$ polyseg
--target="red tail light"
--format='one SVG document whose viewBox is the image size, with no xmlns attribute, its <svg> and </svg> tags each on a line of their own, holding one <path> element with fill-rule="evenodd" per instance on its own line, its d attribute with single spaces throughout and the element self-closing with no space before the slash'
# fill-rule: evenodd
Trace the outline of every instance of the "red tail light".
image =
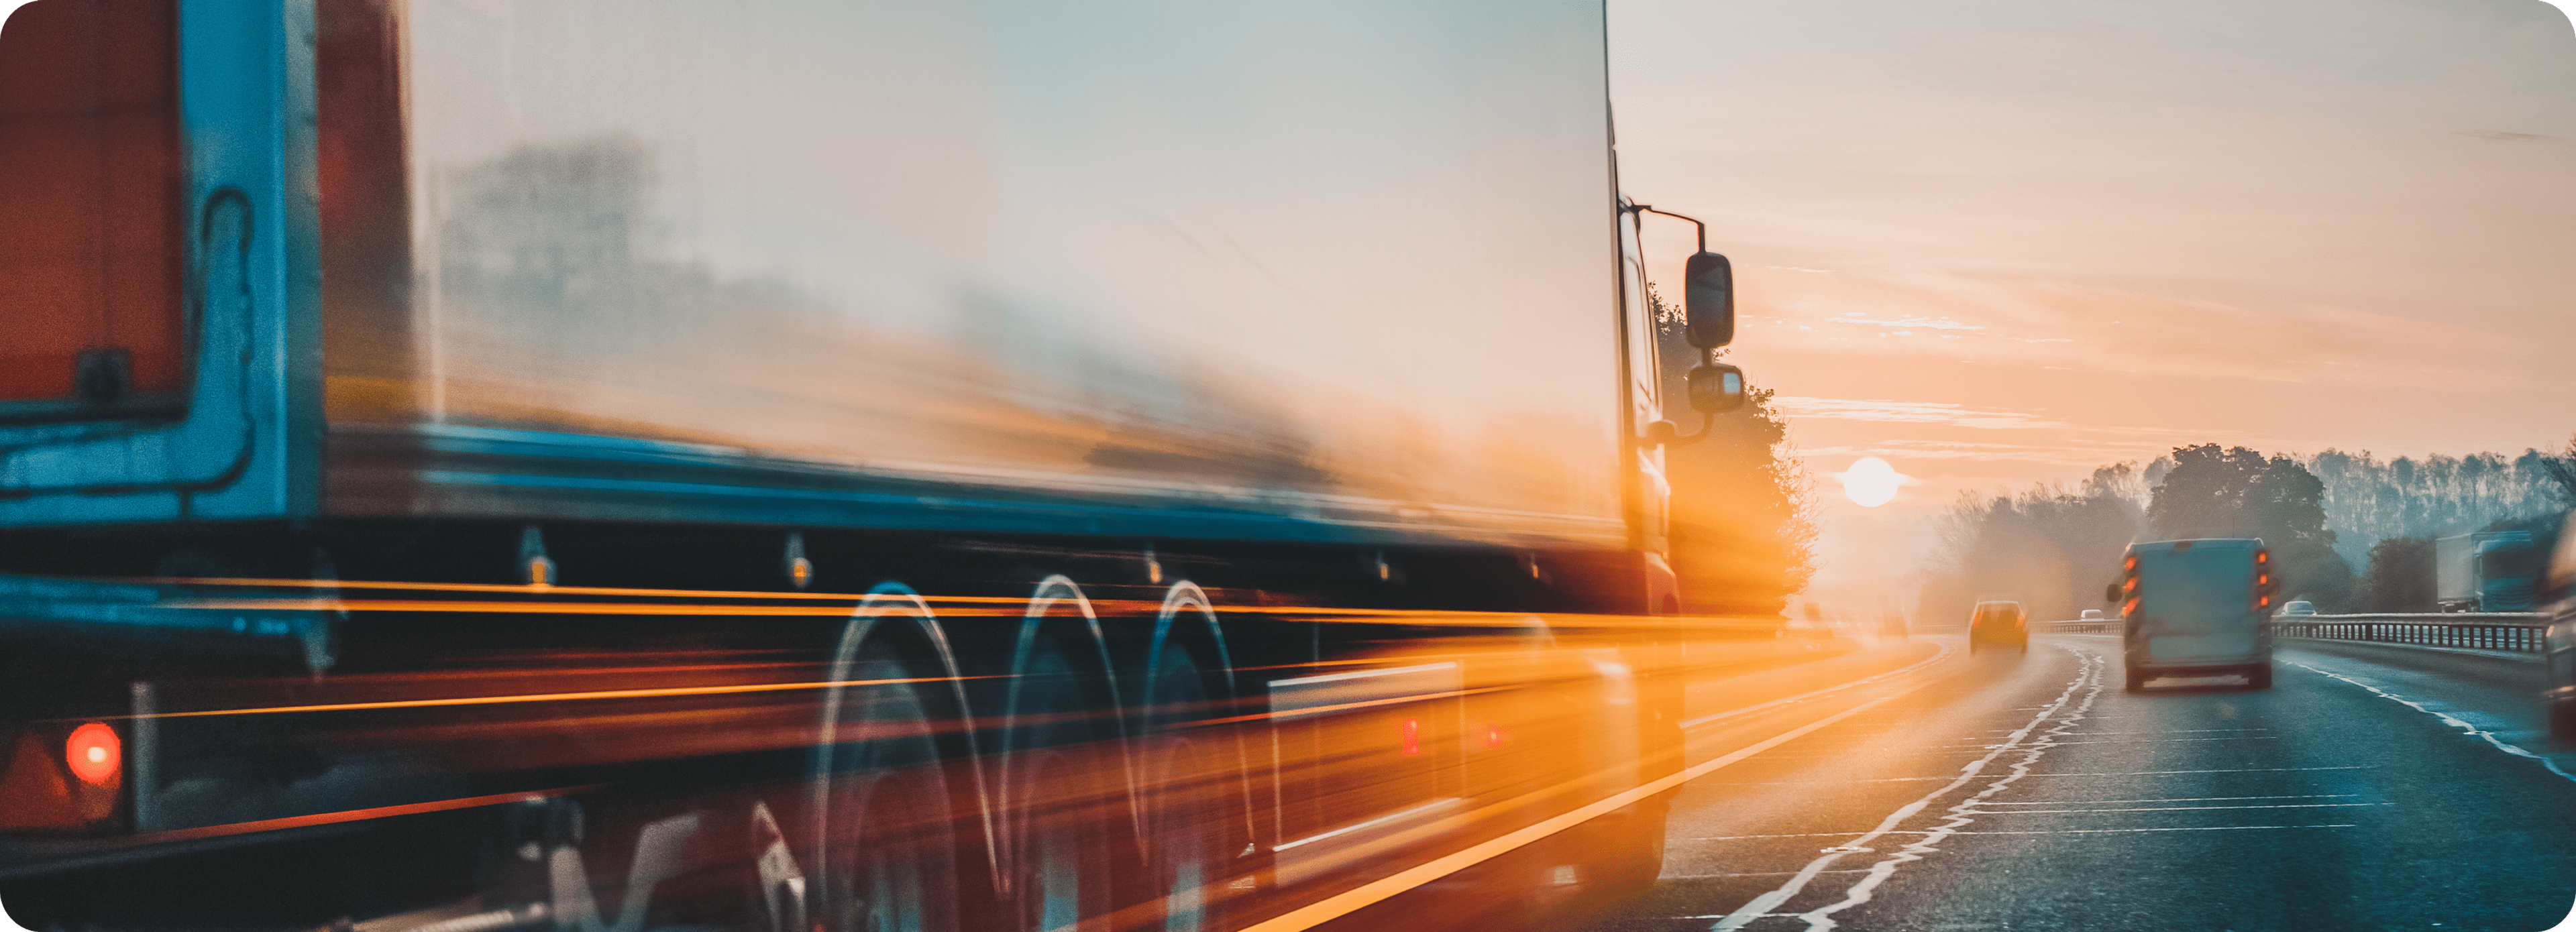
<svg viewBox="0 0 2576 932">
<path fill-rule="evenodd" d="M 109 786 L 117 783 L 121 770 L 121 740 L 113 729 L 103 724 L 93 722 L 81 726 L 73 731 L 66 743 L 65 759 L 72 774 L 84 782 L 97 786 Z"/>
<path fill-rule="evenodd" d="M 1416 718 L 1407 718 L 1402 721 L 1401 730 L 1402 753 L 1406 756 L 1418 756 L 1420 752 L 1420 720 Z"/>
<path fill-rule="evenodd" d="M 61 831 L 98 827 L 114 816 L 121 786 L 121 739 L 105 724 L 87 723 L 57 745 L 61 732 L 34 726 L 12 733 L 0 732 L 7 754 L 0 758 L 0 830 Z"/>
</svg>

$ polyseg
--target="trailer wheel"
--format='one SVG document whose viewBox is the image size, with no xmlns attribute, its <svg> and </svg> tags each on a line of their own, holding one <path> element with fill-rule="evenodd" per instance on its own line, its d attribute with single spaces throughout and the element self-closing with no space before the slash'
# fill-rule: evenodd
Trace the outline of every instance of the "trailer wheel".
<svg viewBox="0 0 2576 932">
<path fill-rule="evenodd" d="M 836 719 L 840 732 L 861 738 L 824 749 L 818 830 L 822 833 L 815 925 L 828 932 L 952 932 L 960 928 L 956 838 L 957 820 L 928 709 L 911 684 L 912 674 L 883 647 L 870 647 L 846 668 L 843 681 L 882 684 L 858 687 L 842 695 Z"/>
<path fill-rule="evenodd" d="M 1198 664 L 1184 651 L 1169 652 L 1155 675 L 1154 708 L 1149 710 L 1142 783 L 1148 796 L 1145 839 L 1154 887 L 1147 894 L 1159 898 L 1160 928 L 1168 932 L 1200 932 L 1227 928 L 1225 893 L 1232 851 L 1246 841 L 1229 820 L 1237 795 L 1239 776 L 1230 764 L 1230 731 L 1179 728 L 1207 711 L 1207 695 Z"/>
<path fill-rule="evenodd" d="M 1010 738 L 1008 813 L 1017 840 L 1015 890 L 1022 928 L 1034 930 L 1095 930 L 1107 921 L 1113 902 L 1112 865 L 1122 847 L 1112 841 L 1123 820 L 1124 797 L 1111 789 L 1120 775 L 1115 743 L 1100 739 L 1082 696 L 1075 669 L 1061 651 L 1050 649 L 1036 656 L 1022 673 L 1015 717 L 1025 719 Z"/>
</svg>

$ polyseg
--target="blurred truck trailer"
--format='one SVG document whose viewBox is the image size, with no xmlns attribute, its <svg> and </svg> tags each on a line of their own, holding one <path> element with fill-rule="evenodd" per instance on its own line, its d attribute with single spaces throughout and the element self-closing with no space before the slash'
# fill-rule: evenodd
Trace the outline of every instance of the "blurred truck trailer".
<svg viewBox="0 0 2576 932">
<path fill-rule="evenodd" d="M 1237 928 L 1313 905 L 1395 860 L 1457 850 L 1604 800 L 1609 813 L 1512 853 L 1549 877 L 1531 896 L 1606 895 L 1652 882 L 1680 740 L 1662 447 L 1692 435 L 1659 417 L 1667 389 L 1710 417 L 1743 401 L 1742 374 L 1706 356 L 1732 337 L 1729 267 L 1704 247 L 1686 266 L 1693 372 L 1659 373 L 1635 206 L 1618 195 L 1599 4 L 1550 2 L 1067 7 L 1055 4 L 495 3 L 478 0 L 37 0 L 0 38 L 0 545 L 0 904 L 34 928 L 486 928 Z"/>
<path fill-rule="evenodd" d="M 2436 600 L 2444 612 L 2517 612 L 2534 610 L 2534 586 L 2547 556 L 2538 550 L 2530 534 L 2522 531 L 2488 531 L 2441 537 L 2435 542 Z"/>
</svg>

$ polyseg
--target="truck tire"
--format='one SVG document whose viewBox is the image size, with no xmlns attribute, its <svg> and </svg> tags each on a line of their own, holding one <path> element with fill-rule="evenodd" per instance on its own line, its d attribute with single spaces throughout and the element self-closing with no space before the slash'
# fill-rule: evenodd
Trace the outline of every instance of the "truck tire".
<svg viewBox="0 0 2576 932">
<path fill-rule="evenodd" d="M 2130 693 L 2139 693 L 2144 691 L 2148 676 L 2141 670 L 2134 668 L 2127 668 L 2125 674 L 2125 682 L 2124 691 Z"/>
<path fill-rule="evenodd" d="M 1209 932 L 1228 928 L 1226 899 L 1234 852 L 1250 841 L 1234 828 L 1241 824 L 1241 775 L 1232 732 L 1221 728 L 1172 728 L 1204 714 L 1209 705 L 1200 666 L 1186 651 L 1172 650 L 1163 659 L 1155 676 L 1146 740 L 1141 749 L 1143 784 L 1151 789 L 1146 822 L 1146 850 L 1151 886 L 1143 894 L 1157 899 L 1162 932 Z"/>
<path fill-rule="evenodd" d="M 2252 689 L 2267 690 L 2273 687 L 2273 667 L 2269 662 L 2248 669 L 2247 676 Z"/>
<path fill-rule="evenodd" d="M 2560 700 L 2549 703 L 2547 714 L 2549 732 L 2553 737 L 2562 740 L 2576 741 L 2576 701 Z"/>
<path fill-rule="evenodd" d="M 1117 896 L 1111 866 L 1134 853 L 1114 838 L 1124 819 L 1124 796 L 1112 790 L 1120 764 L 1115 743 L 1097 727 L 1081 686 L 1082 673 L 1061 648 L 1050 647 L 1036 654 L 1018 677 L 1023 689 L 1013 704 L 1015 723 L 1008 741 L 1005 813 L 1015 845 L 1013 887 L 1019 929 L 1034 930 L 1095 930 L 1108 920 Z"/>
<path fill-rule="evenodd" d="M 819 748 L 819 887 L 813 891 L 813 927 L 830 932 L 954 932 L 961 928 L 956 819 L 947 777 L 940 763 L 929 706 L 906 680 L 916 678 L 881 645 L 864 649 L 842 677 L 844 681 L 892 683 L 862 688 L 841 696 L 835 722 L 861 724 L 878 738 Z"/>
</svg>

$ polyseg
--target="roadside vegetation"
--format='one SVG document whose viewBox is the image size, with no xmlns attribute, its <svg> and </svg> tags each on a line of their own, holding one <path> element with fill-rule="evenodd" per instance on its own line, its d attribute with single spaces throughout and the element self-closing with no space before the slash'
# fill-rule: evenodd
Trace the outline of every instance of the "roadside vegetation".
<svg viewBox="0 0 2576 932">
<path fill-rule="evenodd" d="M 2433 539 L 2480 530 L 2524 530 L 2547 552 L 2576 499 L 2576 437 L 2563 447 L 2509 457 L 2495 453 L 2378 460 L 2370 454 L 2332 450 L 2304 457 L 2209 444 L 2181 447 L 2144 465 L 2132 461 L 2103 466 L 2078 485 L 2041 484 L 2010 495 L 1963 494 L 1941 518 L 1916 610 L 1918 623 L 1963 619 L 1976 600 L 2009 598 L 2021 601 L 2039 618 L 2072 618 L 2084 608 L 2110 608 L 2098 599 L 2129 541 L 2200 537 L 2261 537 L 2275 555 L 2284 582 L 2283 599 L 2312 601 L 2320 612 L 2433 612 Z"/>
</svg>

